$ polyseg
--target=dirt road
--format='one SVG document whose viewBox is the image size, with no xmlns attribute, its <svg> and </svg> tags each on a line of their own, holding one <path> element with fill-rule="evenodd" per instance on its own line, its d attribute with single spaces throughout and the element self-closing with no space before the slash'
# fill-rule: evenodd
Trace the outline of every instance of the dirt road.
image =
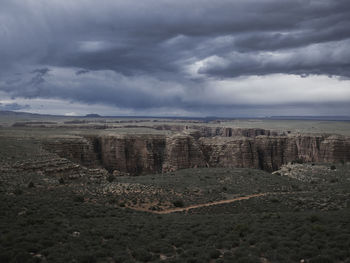
<svg viewBox="0 0 350 263">
<path fill-rule="evenodd" d="M 263 196 L 264 196 L 270 193 L 262 193 L 258 194 L 254 194 L 235 198 L 206 203 L 202 204 L 193 205 L 186 207 L 182 207 L 176 208 L 160 211 L 154 211 L 142 208 L 138 208 L 130 207 L 129 208 L 134 210 L 148 212 L 156 214 L 168 214 L 178 212 L 188 211 L 189 210 L 198 208 L 212 206 L 217 205 L 230 203 L 242 200 L 246 200 L 252 198 Z"/>
</svg>

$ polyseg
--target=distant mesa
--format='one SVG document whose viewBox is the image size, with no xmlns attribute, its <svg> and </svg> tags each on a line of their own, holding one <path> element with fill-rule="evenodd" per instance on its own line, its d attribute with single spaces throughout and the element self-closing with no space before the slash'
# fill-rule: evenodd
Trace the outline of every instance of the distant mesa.
<svg viewBox="0 0 350 263">
<path fill-rule="evenodd" d="M 97 114 L 86 114 L 85 117 L 91 117 L 96 118 L 103 117 L 101 115 Z"/>
</svg>

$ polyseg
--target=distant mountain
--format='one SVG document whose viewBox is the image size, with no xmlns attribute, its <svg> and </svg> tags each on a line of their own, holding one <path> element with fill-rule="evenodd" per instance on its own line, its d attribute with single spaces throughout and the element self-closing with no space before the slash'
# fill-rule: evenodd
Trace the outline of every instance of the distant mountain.
<svg viewBox="0 0 350 263">
<path fill-rule="evenodd" d="M 98 118 L 103 117 L 101 115 L 97 114 L 88 114 L 83 117 L 86 117 Z"/>
<path fill-rule="evenodd" d="M 42 114 L 31 113 L 25 112 L 20 112 L 10 111 L 0 110 L 0 115 L 5 116 L 17 116 L 21 115 L 21 116 L 25 115 L 30 116 L 36 115 L 34 116 L 41 116 Z"/>
<path fill-rule="evenodd" d="M 269 116 L 271 117 L 266 117 L 267 119 L 284 120 L 315 120 L 334 121 L 350 121 L 350 116 Z"/>
<path fill-rule="evenodd" d="M 214 116 L 198 117 L 190 116 L 192 117 L 168 116 L 102 116 L 98 114 L 93 113 L 82 116 L 67 116 L 59 115 L 43 114 L 23 112 L 11 111 L 0 110 L 0 116 L 16 116 L 31 117 L 29 116 L 36 117 L 44 116 L 57 117 L 63 117 L 67 118 L 71 117 L 74 118 L 124 118 L 133 119 L 131 118 L 139 119 L 143 119 L 147 118 L 154 119 L 166 119 L 189 120 L 197 120 L 207 122 L 216 121 L 214 120 L 222 121 L 238 119 L 260 119 L 265 120 L 263 119 L 280 120 L 303 120 L 338 121 L 350 121 L 350 116 L 278 116 L 256 117 L 252 116 L 248 117 L 238 117 L 240 116 L 224 117 Z"/>
</svg>

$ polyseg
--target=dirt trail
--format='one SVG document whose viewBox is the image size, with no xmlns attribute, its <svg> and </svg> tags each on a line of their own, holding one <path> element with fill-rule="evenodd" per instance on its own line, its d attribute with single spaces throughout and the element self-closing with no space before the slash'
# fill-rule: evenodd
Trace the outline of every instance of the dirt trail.
<svg viewBox="0 0 350 263">
<path fill-rule="evenodd" d="M 242 200 L 245 200 L 256 197 L 264 196 L 271 193 L 262 193 L 258 194 L 254 194 L 235 198 L 231 199 L 223 200 L 212 202 L 201 204 L 193 205 L 186 207 L 182 207 L 176 208 L 160 211 L 154 211 L 143 208 L 139 208 L 129 207 L 129 208 L 134 210 L 148 212 L 156 214 L 168 214 L 176 212 L 180 212 L 187 211 L 193 209 L 217 205 L 230 203 Z"/>
</svg>

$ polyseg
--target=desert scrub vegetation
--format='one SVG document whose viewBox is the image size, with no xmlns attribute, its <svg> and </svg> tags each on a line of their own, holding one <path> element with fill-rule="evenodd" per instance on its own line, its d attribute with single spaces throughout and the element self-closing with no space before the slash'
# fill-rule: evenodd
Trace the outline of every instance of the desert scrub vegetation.
<svg viewBox="0 0 350 263">
<path fill-rule="evenodd" d="M 28 188 L 20 195 L 12 195 L 1 193 L 0 204 L 0 262 L 39 262 L 44 259 L 50 262 L 104 262 L 112 260 L 117 262 L 259 262 L 265 258 L 270 262 L 298 262 L 302 259 L 311 262 L 322 262 L 327 259 L 333 262 L 343 262 L 350 259 L 350 212 L 348 208 L 326 211 L 319 210 L 311 211 L 272 210 L 268 212 L 245 211 L 233 213 L 216 212 L 158 215 L 134 211 L 127 208 L 113 208 L 98 203 L 82 202 L 79 196 L 63 187 L 59 187 L 53 191 L 49 189 Z M 273 206 L 281 203 L 271 202 Z"/>
<path fill-rule="evenodd" d="M 235 198 L 244 195 L 268 192 L 296 192 L 305 190 L 307 186 L 298 180 L 291 178 L 268 173 L 260 170 L 231 168 L 197 168 L 195 169 L 185 169 L 174 172 L 164 174 L 139 176 L 140 177 L 130 176 L 119 177 L 117 182 L 112 181 L 103 186 L 103 196 L 116 194 L 119 199 L 123 199 L 126 204 L 130 203 L 129 207 L 146 207 L 148 203 L 152 204 L 153 209 L 159 210 L 163 210 L 172 206 L 179 207 L 180 203 L 174 201 L 181 200 L 185 205 L 201 204 L 216 201 Z"/>
<path fill-rule="evenodd" d="M 176 199 L 178 200 L 173 201 L 173 205 L 176 207 L 184 207 L 184 202 L 182 200 Z"/>
</svg>

